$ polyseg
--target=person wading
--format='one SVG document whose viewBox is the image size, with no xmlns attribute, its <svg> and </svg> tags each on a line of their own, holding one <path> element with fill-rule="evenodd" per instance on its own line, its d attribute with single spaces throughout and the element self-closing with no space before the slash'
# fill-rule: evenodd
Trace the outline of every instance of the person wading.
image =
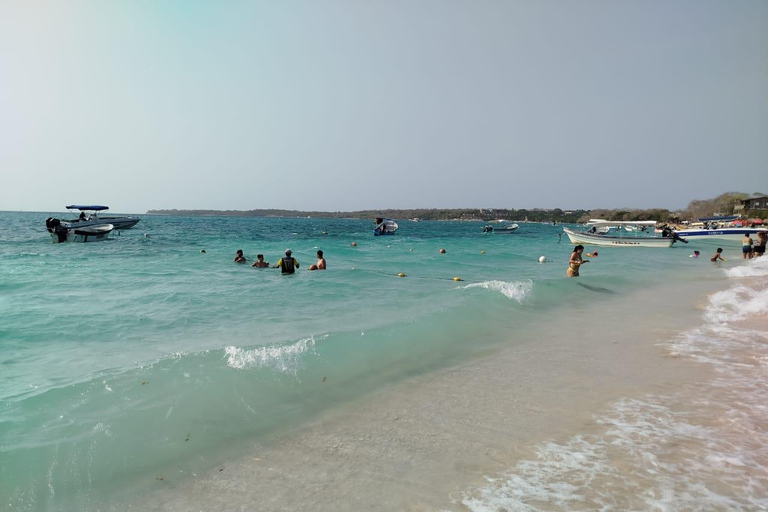
<svg viewBox="0 0 768 512">
<path fill-rule="evenodd" d="M 280 268 L 282 274 L 291 274 L 295 273 L 295 269 L 300 267 L 299 263 L 296 259 L 292 257 L 292 252 L 289 248 L 285 252 L 285 257 L 281 258 L 273 268 Z"/>
</svg>

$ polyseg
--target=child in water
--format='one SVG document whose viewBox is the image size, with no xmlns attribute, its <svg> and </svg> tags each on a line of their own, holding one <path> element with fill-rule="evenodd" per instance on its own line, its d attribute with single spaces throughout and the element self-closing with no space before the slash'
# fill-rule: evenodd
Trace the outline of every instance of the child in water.
<svg viewBox="0 0 768 512">
<path fill-rule="evenodd" d="M 715 262 L 719 260 L 724 261 L 726 261 L 722 256 L 721 254 L 723 250 L 722 248 L 717 248 L 716 253 L 712 256 L 711 261 Z"/>
<path fill-rule="evenodd" d="M 697 250 L 694 250 L 693 254 L 688 256 L 691 258 L 698 258 L 700 254 L 701 253 Z"/>
</svg>

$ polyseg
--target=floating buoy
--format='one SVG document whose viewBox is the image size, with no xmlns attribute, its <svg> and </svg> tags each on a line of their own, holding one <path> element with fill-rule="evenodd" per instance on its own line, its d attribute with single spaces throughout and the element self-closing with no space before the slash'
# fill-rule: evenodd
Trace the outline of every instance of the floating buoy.
<svg viewBox="0 0 768 512">
<path fill-rule="evenodd" d="M 538 261 L 541 263 L 546 263 L 546 258 L 545 256 L 541 256 Z"/>
<path fill-rule="evenodd" d="M 454 277 L 453 280 L 454 281 L 458 282 L 459 281 L 463 281 L 460 277 L 456 276 L 458 277 Z"/>
<path fill-rule="evenodd" d="M 443 248 L 441 248 L 439 252 L 441 254 L 445 254 L 446 252 L 447 251 Z"/>
<path fill-rule="evenodd" d="M 357 245 L 357 243 L 356 242 L 352 242 L 351 245 L 351 246 L 356 247 Z"/>
<path fill-rule="evenodd" d="M 387 245 L 387 248 L 391 248 L 391 245 Z"/>
<path fill-rule="evenodd" d="M 405 277 L 407 276 L 403 273 L 398 273 L 397 276 L 400 277 Z"/>
</svg>

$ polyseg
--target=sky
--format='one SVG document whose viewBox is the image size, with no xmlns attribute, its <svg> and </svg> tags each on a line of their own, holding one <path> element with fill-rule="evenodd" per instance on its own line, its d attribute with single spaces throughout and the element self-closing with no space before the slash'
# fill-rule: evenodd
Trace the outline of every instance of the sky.
<svg viewBox="0 0 768 512">
<path fill-rule="evenodd" d="M 285 209 L 332 211 L 396 208 L 683 208 L 693 199 L 708 199 L 728 191 L 768 193 L 768 1 L 760 0 L 347 0 L 196 1 L 190 0 L 0 0 L 0 210 L 61 211 L 67 203 L 106 204 L 115 212 L 141 213 L 149 209 Z"/>
</svg>

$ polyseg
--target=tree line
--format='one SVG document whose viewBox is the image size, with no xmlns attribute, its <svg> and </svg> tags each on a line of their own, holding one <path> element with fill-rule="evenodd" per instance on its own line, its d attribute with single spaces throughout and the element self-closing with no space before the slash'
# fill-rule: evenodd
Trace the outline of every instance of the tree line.
<svg viewBox="0 0 768 512">
<path fill-rule="evenodd" d="M 448 209 L 400 209 L 366 210 L 346 212 L 331 212 L 270 209 L 236 210 L 190 210 L 168 209 L 148 210 L 148 214 L 188 216 L 275 217 L 300 217 L 366 219 L 383 217 L 401 220 L 417 218 L 421 220 L 443 220 L 482 221 L 500 220 L 568 223 L 585 222 L 592 218 L 599 218 L 618 221 L 625 220 L 653 220 L 659 222 L 676 222 L 684 220 L 694 221 L 698 218 L 718 214 L 729 215 L 733 213 L 735 207 L 743 200 L 765 194 L 749 194 L 738 192 L 727 192 L 712 199 L 691 201 L 686 209 L 678 212 L 660 208 L 644 209 L 586 209 L 564 210 L 559 208 L 549 209 L 500 209 L 478 208 Z M 768 212 L 745 212 L 750 216 L 768 215 Z"/>
</svg>

